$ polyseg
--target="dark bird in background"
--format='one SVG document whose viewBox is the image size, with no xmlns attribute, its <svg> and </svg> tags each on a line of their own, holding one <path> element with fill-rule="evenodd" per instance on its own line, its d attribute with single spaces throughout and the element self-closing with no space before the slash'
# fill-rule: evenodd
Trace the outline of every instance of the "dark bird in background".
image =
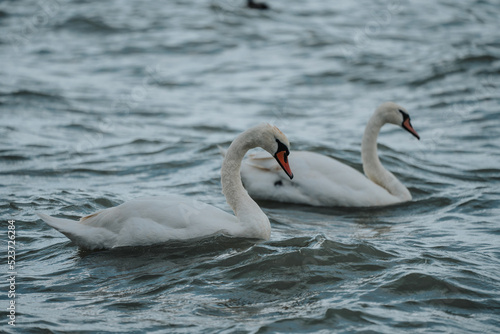
<svg viewBox="0 0 500 334">
<path fill-rule="evenodd" d="M 269 9 L 269 6 L 265 3 L 257 3 L 252 0 L 247 0 L 247 7 L 250 8 L 256 9 L 265 10 Z"/>
</svg>

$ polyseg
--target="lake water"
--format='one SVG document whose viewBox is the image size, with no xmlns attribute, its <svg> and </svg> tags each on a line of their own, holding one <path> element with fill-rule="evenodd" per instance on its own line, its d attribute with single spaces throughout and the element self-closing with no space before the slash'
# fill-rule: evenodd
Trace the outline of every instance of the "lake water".
<svg viewBox="0 0 500 334">
<path fill-rule="evenodd" d="M 3 248 L 0 291 L 1 331 L 8 333 L 140 332 L 205 333 L 373 332 L 382 333 L 500 333 L 500 4 L 496 1 L 325 1 L 269 1 L 271 11 L 246 10 L 243 0 L 149 1 L 101 1 L 24 0 L 0 2 L 0 196 L 2 243 L 7 244 L 9 220 L 13 220 L 16 233 L 15 298 L 8 297 L 7 245 Z M 83 251 L 36 217 L 36 211 L 73 219 L 141 196 L 181 194 L 230 211 L 221 192 L 219 145 L 227 146 L 238 133 L 262 121 L 276 123 L 291 141 L 292 149 L 319 151 L 361 170 L 360 141 L 369 116 L 381 102 L 391 100 L 407 107 L 421 142 L 395 126 L 384 126 L 379 139 L 380 161 L 408 187 L 415 199 L 407 204 L 372 209 L 320 208 L 259 201 L 272 223 L 271 240 L 262 242 L 220 236 L 199 241 L 103 251 Z M 9 303 L 15 301 L 16 328 L 8 325 Z"/>
</svg>

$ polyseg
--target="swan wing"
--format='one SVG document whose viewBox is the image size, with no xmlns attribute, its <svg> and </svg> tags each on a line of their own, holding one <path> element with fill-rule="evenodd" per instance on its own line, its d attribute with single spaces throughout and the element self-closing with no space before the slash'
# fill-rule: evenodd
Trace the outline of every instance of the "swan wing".
<svg viewBox="0 0 500 334">
<path fill-rule="evenodd" d="M 392 204 L 400 201 L 385 189 L 374 183 L 358 171 L 334 159 L 317 153 L 304 151 L 291 152 L 289 157 L 290 165 L 294 172 L 294 179 L 290 181 L 279 172 L 279 166 L 272 158 L 268 158 L 260 154 L 251 155 L 244 163 L 241 170 L 243 183 L 250 194 L 255 198 L 319 206 L 355 206 L 360 207 Z"/>
<path fill-rule="evenodd" d="M 93 249 L 102 248 L 111 248 L 125 246 L 136 246 L 156 244 L 170 240 L 186 240 L 210 236 L 216 234 L 224 234 L 238 236 L 241 232 L 241 224 L 235 216 L 210 205 L 191 199 L 174 195 L 168 196 L 143 198 L 132 200 L 115 207 L 106 209 L 81 218 L 79 222 L 66 219 L 56 218 L 40 214 L 41 218 L 50 225 L 65 235 L 81 247 Z"/>
<path fill-rule="evenodd" d="M 88 249 L 96 249 L 109 248 L 108 245 L 114 245 L 117 238 L 117 234 L 105 228 L 95 227 L 82 225 L 77 221 L 67 219 L 52 217 L 41 213 L 37 213 L 38 216 L 50 226 L 62 233 L 80 247 Z"/>
</svg>

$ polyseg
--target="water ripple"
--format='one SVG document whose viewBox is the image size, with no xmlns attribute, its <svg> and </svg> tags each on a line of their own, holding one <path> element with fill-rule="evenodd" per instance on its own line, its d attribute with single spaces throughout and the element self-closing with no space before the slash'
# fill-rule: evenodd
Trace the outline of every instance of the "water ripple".
<svg viewBox="0 0 500 334">
<path fill-rule="evenodd" d="M 140 2 L 33 1 L 0 3 L 1 42 L 0 93 L 0 205 L 4 229 L 9 219 L 16 219 L 16 260 L 18 275 L 18 332 L 230 332 L 253 333 L 282 332 L 425 332 L 498 333 L 500 294 L 498 236 L 500 163 L 498 122 L 500 57 L 498 35 L 499 8 L 493 1 L 433 2 L 331 2 L 324 0 L 301 2 L 270 2 L 271 10 L 257 11 L 246 8 L 244 1 Z M 272 238 L 266 242 L 220 236 L 188 242 L 90 252 L 77 249 L 68 239 L 42 222 L 34 213 L 39 212 L 74 219 L 137 197 L 176 193 L 201 200 L 231 212 L 221 193 L 219 145 L 227 148 L 236 134 L 259 122 L 274 122 L 288 135 L 294 149 L 309 150 L 330 156 L 362 172 L 360 145 L 364 127 L 374 108 L 387 99 L 405 105 L 421 138 L 420 142 L 392 124 L 380 131 L 378 150 L 382 164 L 407 186 L 414 197 L 411 202 L 380 208 L 322 208 L 258 201 L 272 222 Z"/>
</svg>

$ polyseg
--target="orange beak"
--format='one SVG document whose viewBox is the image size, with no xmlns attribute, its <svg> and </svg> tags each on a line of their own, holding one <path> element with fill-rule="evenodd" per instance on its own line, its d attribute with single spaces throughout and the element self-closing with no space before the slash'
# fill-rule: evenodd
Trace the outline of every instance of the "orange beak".
<svg viewBox="0 0 500 334">
<path fill-rule="evenodd" d="M 404 120 L 402 125 L 404 129 L 405 129 L 413 135 L 418 139 L 420 139 L 419 135 L 418 134 L 413 128 L 410 122 L 410 119 L 408 118 Z"/>
<path fill-rule="evenodd" d="M 285 151 L 280 151 L 275 154 L 275 158 L 288 176 L 289 176 L 290 179 L 293 179 L 293 174 L 290 168 L 288 161 L 288 153 L 287 155 Z"/>
</svg>

